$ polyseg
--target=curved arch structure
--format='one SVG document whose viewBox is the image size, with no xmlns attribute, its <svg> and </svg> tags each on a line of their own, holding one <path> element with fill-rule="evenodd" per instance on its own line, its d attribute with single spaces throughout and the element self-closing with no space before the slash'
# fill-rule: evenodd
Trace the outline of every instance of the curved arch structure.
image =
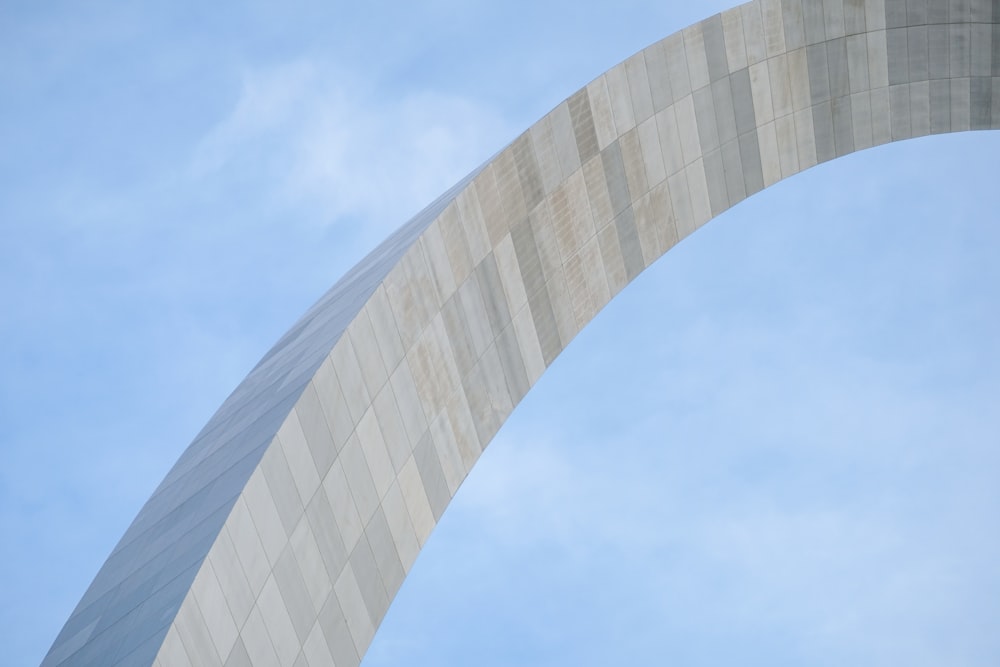
<svg viewBox="0 0 1000 667">
<path fill-rule="evenodd" d="M 168 473 L 107 560 L 52 646 L 42 665 L 357 665 L 417 554 L 470 469 L 511 411 L 578 331 L 643 269 L 709 219 L 776 181 L 855 150 L 927 134 L 1000 127 L 1000 0 L 755 0 L 689 27 L 637 53 L 579 90 L 384 242 L 322 297 L 252 370 Z"/>
</svg>

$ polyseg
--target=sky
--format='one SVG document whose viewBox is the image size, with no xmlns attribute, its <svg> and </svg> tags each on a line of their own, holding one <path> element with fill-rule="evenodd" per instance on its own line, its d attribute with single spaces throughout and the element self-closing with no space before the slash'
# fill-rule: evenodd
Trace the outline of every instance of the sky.
<svg viewBox="0 0 1000 667">
<path fill-rule="evenodd" d="M 773 186 L 714 220 L 667 254 L 616 298 L 553 364 L 484 453 L 421 554 L 370 648 L 365 665 L 717 665 L 996 665 L 1000 660 L 1000 536 L 995 527 L 1000 508 L 1000 229 L 996 204 L 1000 133 L 967 133 L 909 141 L 841 158 Z M 180 453 L 246 373 L 306 308 L 381 239 L 586 82 L 642 47 L 726 7 L 729 2 L 391 1 L 354 2 L 6 2 L 0 4 L 0 594 L 0 664 L 37 665 L 119 537 Z"/>
</svg>

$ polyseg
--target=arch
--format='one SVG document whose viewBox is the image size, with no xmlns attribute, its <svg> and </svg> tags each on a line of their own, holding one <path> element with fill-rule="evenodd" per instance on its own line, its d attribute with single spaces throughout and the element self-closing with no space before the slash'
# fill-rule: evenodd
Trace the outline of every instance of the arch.
<svg viewBox="0 0 1000 667">
<path fill-rule="evenodd" d="M 336 665 L 358 664 L 404 577 L 458 487 L 507 416 L 562 350 L 610 299 L 656 259 L 711 218 L 776 181 L 853 151 L 926 134 L 1000 127 L 1000 9 L 993 0 L 939 3 L 918 12 L 904 0 L 755 0 L 701 22 L 646 48 L 579 90 L 386 240 L 343 278 L 286 333 L 217 411 L 160 484 L 101 569 L 52 646 L 42 665 L 290 664 L 310 651 L 327 652 Z"/>
</svg>

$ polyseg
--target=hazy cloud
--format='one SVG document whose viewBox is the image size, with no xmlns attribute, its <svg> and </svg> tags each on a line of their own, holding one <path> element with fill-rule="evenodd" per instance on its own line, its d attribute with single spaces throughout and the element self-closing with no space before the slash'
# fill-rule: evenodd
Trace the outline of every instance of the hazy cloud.
<svg viewBox="0 0 1000 667">
<path fill-rule="evenodd" d="M 249 70 L 244 75 L 240 96 L 231 113 L 212 130 L 196 151 L 192 168 L 197 175 L 251 168 L 259 171 L 263 160 L 275 204 L 295 210 L 310 206 L 316 209 L 311 217 L 327 223 L 343 218 L 366 219 L 366 232 L 380 238 L 394 229 L 513 138 L 513 133 L 497 112 L 470 99 L 426 90 L 388 99 L 375 83 L 339 68 L 301 61 L 278 66 Z"/>
</svg>

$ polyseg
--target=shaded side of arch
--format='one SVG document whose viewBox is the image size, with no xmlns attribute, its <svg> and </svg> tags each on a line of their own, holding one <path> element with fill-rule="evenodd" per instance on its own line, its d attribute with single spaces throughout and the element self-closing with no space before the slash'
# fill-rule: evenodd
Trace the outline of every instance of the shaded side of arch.
<svg viewBox="0 0 1000 667">
<path fill-rule="evenodd" d="M 603 306 L 656 259 L 707 221 L 769 185 L 818 164 L 858 150 L 929 134 L 1000 128 L 1000 0 L 915 3 L 902 0 L 755 0 L 700 22 L 646 48 L 580 89 L 393 235 L 334 286 L 272 349 L 220 409 L 162 482 L 106 562 L 50 650 L 43 665 L 358 664 L 403 580 L 451 499 L 497 430 L 550 364 Z"/>
</svg>

